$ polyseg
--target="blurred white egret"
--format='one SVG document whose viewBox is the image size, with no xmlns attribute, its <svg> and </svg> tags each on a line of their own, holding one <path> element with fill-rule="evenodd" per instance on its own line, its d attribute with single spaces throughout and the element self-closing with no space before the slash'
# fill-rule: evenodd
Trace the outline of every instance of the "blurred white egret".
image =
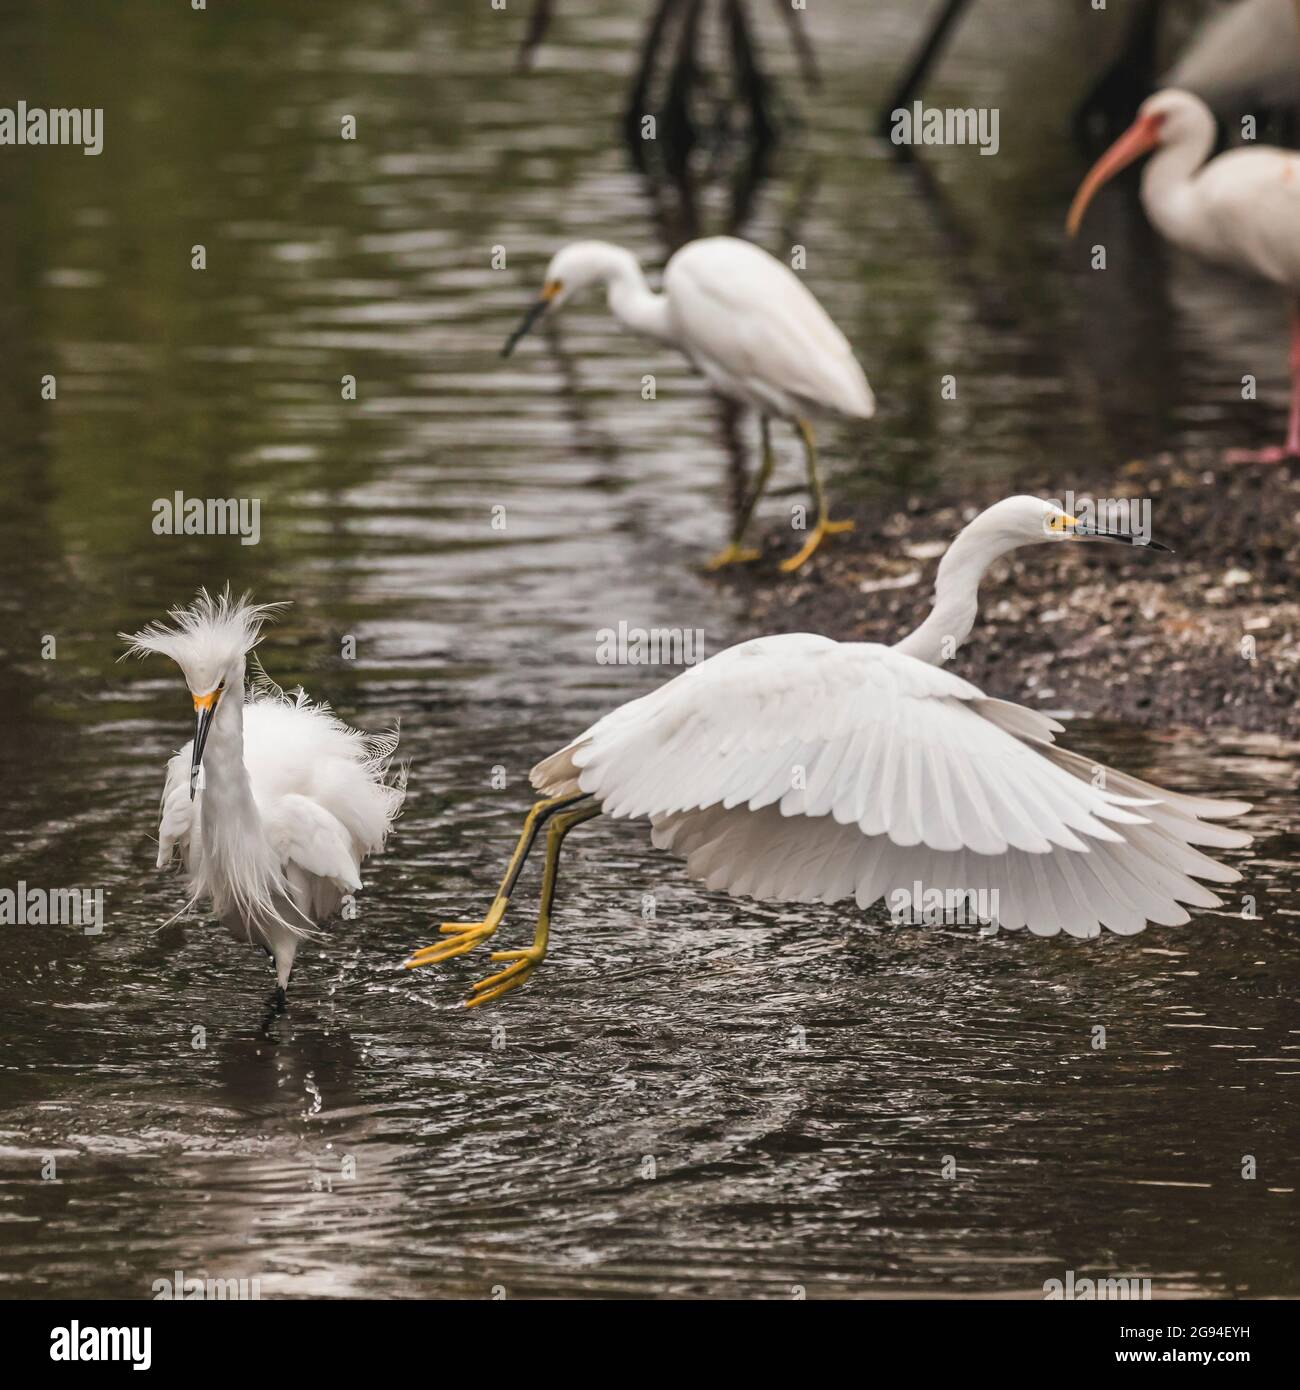
<svg viewBox="0 0 1300 1390">
<path fill-rule="evenodd" d="M 252 603 L 247 595 L 234 600 L 228 590 L 215 598 L 202 589 L 190 607 L 170 610 L 171 627 L 156 621 L 135 634 L 120 634 L 134 656 L 158 652 L 177 662 L 190 689 L 196 721 L 194 738 L 169 760 L 161 805 L 157 867 L 165 867 L 178 850 L 194 904 L 204 900 L 235 939 L 262 946 L 275 961 L 278 1002 L 282 1004 L 300 939 L 338 912 L 345 895 L 361 890 L 359 867 L 366 855 L 380 850 L 405 797 L 401 777 L 390 783 L 386 774 L 397 743 L 396 735 L 369 738 L 338 720 L 325 704 L 313 704 L 301 689 L 287 696 L 265 678 L 245 696 L 246 655 L 260 640 L 261 625 L 284 605 Z"/>
<path fill-rule="evenodd" d="M 547 267 L 542 293 L 505 344 L 506 356 L 538 320 L 593 285 L 604 285 L 611 313 L 624 326 L 681 349 L 718 392 L 759 412 L 763 457 L 752 495 L 744 507 L 730 544 L 710 561 L 711 568 L 756 558 L 758 551 L 741 549 L 741 540 L 774 467 L 768 417 L 775 416 L 793 423 L 802 435 L 816 520 L 801 550 L 780 565 L 785 572 L 797 570 L 827 535 L 852 529 L 852 523 L 829 520 L 810 417 L 823 413 L 864 420 L 873 416 L 876 404 L 864 373 L 847 340 L 794 272 L 756 245 L 733 237 L 715 237 L 688 242 L 671 257 L 663 273 L 663 293 L 653 293 L 635 257 L 623 248 L 601 241 L 574 242 L 558 250 Z"/>
<path fill-rule="evenodd" d="M 1131 542 L 1131 536 L 1089 530 L 1050 503 L 1023 496 L 1006 499 L 982 513 L 959 534 L 939 565 L 932 611 L 919 628 L 892 648 L 795 633 L 756 639 L 728 649 L 604 717 L 532 771 L 532 783 L 547 798 L 533 807 L 495 900 L 483 922 L 444 924 L 448 939 L 414 952 L 407 967 L 436 963 L 469 950 L 496 930 L 539 826 L 550 819 L 537 932 L 531 948 L 492 954 L 511 965 L 475 985 L 468 1005 L 488 1002 L 524 981 L 545 952 L 561 844 L 571 827 L 600 813 L 651 819 L 654 845 L 685 858 L 687 873 L 709 888 L 766 900 L 832 903 L 852 896 L 861 908 L 919 885 L 945 894 L 986 894 L 1002 927 L 1081 937 L 1139 932 L 1148 921 L 1174 926 L 1189 920 L 1185 907 L 1216 907 L 1220 900 L 1195 880 L 1230 884 L 1240 875 L 1192 847 L 1240 848 L 1249 835 L 1210 823 L 1250 808 L 1167 791 L 1055 746 L 1059 724 L 1038 712 L 992 698 L 939 666 L 968 635 L 976 618 L 978 585 L 989 565 L 1021 544 L 1074 535 Z"/>
<path fill-rule="evenodd" d="M 1206 163 L 1215 142 L 1215 121 L 1205 102 L 1191 93 L 1169 89 L 1152 96 L 1140 107 L 1136 121 L 1095 164 L 1080 186 L 1067 216 L 1067 230 L 1074 235 L 1095 192 L 1119 171 L 1151 150 L 1159 150 L 1143 171 L 1141 194 L 1146 214 L 1167 240 L 1203 258 L 1270 281 L 1289 291 L 1292 301 L 1292 337 L 1290 359 L 1292 390 L 1288 437 L 1283 446 L 1260 451 L 1234 451 L 1238 460 L 1269 462 L 1300 456 L 1300 153 L 1267 146 L 1231 150 Z"/>
<path fill-rule="evenodd" d="M 1300 58 L 1300 9 L 1294 0 L 1232 0 L 1226 7 L 1214 11 L 1199 25 L 1160 85 L 1193 92 L 1214 108 L 1227 112 L 1249 111 L 1262 105 L 1295 106 L 1297 95 L 1297 63 Z"/>
</svg>

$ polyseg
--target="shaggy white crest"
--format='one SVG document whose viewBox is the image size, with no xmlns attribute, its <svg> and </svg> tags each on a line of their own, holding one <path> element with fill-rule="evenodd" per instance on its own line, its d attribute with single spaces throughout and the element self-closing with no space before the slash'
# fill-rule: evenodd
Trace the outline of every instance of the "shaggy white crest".
<svg viewBox="0 0 1300 1390">
<path fill-rule="evenodd" d="M 286 603 L 255 604 L 248 592 L 235 599 L 228 586 L 215 597 L 202 587 L 190 606 L 169 609 L 170 626 L 164 621 L 154 621 L 135 634 L 118 634 L 128 645 L 127 655 L 142 657 L 153 652 L 168 656 L 180 666 L 192 694 L 205 695 L 240 667 L 247 652 L 259 644 L 263 624 L 279 615 Z"/>
</svg>

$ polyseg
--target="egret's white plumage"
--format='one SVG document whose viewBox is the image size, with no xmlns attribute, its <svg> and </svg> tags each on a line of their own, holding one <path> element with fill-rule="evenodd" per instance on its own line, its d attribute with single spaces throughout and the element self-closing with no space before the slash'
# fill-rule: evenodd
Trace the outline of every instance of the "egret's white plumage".
<svg viewBox="0 0 1300 1390">
<path fill-rule="evenodd" d="M 236 939 L 263 946 L 274 957 L 279 990 L 286 988 L 300 939 L 339 911 L 344 895 L 361 890 L 360 865 L 367 855 L 380 851 L 404 798 L 404 778 L 388 776 L 397 736 L 371 737 L 352 729 L 300 690 L 287 695 L 264 678 L 245 694 L 247 653 L 259 642 L 262 624 L 280 608 L 202 591 L 191 606 L 170 610 L 170 625 L 154 622 L 136 634 L 122 634 L 131 655 L 162 653 L 179 664 L 193 698 L 197 719 L 198 758 L 193 739 L 169 760 L 161 804 L 158 867 L 165 867 L 178 853 L 194 903 L 205 903 Z"/>
<path fill-rule="evenodd" d="M 689 242 L 672 256 L 664 269 L 662 293 L 652 291 L 635 256 L 623 248 L 601 241 L 577 241 L 558 250 L 548 265 L 542 295 L 505 346 L 507 355 L 537 320 L 593 286 L 604 286 L 610 311 L 621 325 L 680 349 L 719 392 L 758 411 L 764 422 L 764 472 L 726 558 L 746 558 L 738 549 L 739 540 L 770 469 L 766 419 L 773 416 L 802 425 L 807 446 L 809 474 L 821 522 L 826 518 L 807 419 L 824 414 L 865 421 L 875 413 L 875 398 L 851 345 L 796 273 L 761 248 L 738 238 L 719 236 Z M 818 537 L 836 529 L 832 524 L 820 527 Z"/>
<path fill-rule="evenodd" d="M 821 412 L 868 420 L 874 413 L 875 399 L 849 342 L 793 270 L 753 243 L 720 235 L 687 243 L 670 258 L 663 272 L 663 293 L 652 291 L 635 256 L 623 248 L 600 241 L 577 241 L 558 250 L 547 267 L 543 290 L 548 313 L 595 285 L 604 285 L 610 310 L 618 323 L 681 349 L 721 392 L 761 412 L 790 420 Z"/>
<path fill-rule="evenodd" d="M 1199 257 L 1268 280 L 1292 295 L 1292 401 L 1287 443 L 1281 449 L 1265 451 L 1261 457 L 1273 458 L 1300 453 L 1300 153 L 1273 147 L 1236 148 L 1206 162 L 1215 144 L 1215 119 L 1204 101 L 1187 91 L 1164 90 L 1145 101 L 1134 123 L 1094 165 L 1079 188 L 1067 218 L 1069 232 L 1077 231 L 1089 203 L 1099 188 L 1130 162 L 1154 151 L 1142 173 L 1141 198 L 1148 217 L 1167 240 Z"/>
<path fill-rule="evenodd" d="M 762 638 L 728 649 L 606 716 L 533 771 L 533 784 L 547 796 L 588 793 L 609 816 L 650 818 L 654 844 L 686 859 L 687 872 L 713 888 L 764 900 L 834 902 L 852 896 L 861 907 L 916 884 L 958 893 L 996 891 L 1000 925 L 1045 934 L 1136 933 L 1149 921 L 1173 926 L 1220 900 L 1197 880 L 1228 884 L 1240 876 L 1201 851 L 1248 845 L 1250 836 L 1215 823 L 1249 808 L 1166 791 L 1055 746 L 1060 725 L 1040 713 L 984 696 L 975 686 L 935 664 L 966 637 L 974 620 L 978 581 L 991 562 L 1019 544 L 1080 531 L 1072 519 L 1037 498 L 1010 498 L 980 515 L 953 543 L 939 568 L 934 611 L 918 631 L 893 648 L 799 633 Z"/>
<path fill-rule="evenodd" d="M 663 279 L 671 337 L 721 392 L 760 411 L 789 420 L 824 413 L 865 420 L 874 416 L 875 398 L 850 343 L 793 270 L 754 244 L 728 236 L 689 242 L 668 261 Z"/>
</svg>

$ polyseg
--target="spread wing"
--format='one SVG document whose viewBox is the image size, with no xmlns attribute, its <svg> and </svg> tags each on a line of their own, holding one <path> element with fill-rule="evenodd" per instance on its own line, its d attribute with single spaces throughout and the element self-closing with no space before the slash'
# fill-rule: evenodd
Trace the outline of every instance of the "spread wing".
<svg viewBox="0 0 1300 1390">
<path fill-rule="evenodd" d="M 1052 744 L 1058 725 L 1033 711 L 991 700 L 955 675 L 884 647 L 799 634 L 759 639 L 727 650 L 607 716 L 533 771 L 534 784 L 549 794 L 576 788 L 593 794 L 613 816 L 649 816 L 655 827 L 655 843 L 686 858 L 688 870 L 714 888 L 777 900 L 832 901 L 853 895 L 862 907 L 900 888 L 998 889 L 1003 924 L 1091 935 L 1100 927 L 1138 931 L 1145 921 L 1186 921 L 1181 903 L 1209 907 L 1219 901 L 1193 878 L 1230 883 L 1238 876 L 1192 846 L 1243 846 L 1249 836 L 1205 821 L 1240 813 L 1245 807 L 1178 796 L 1093 764 Z"/>
</svg>

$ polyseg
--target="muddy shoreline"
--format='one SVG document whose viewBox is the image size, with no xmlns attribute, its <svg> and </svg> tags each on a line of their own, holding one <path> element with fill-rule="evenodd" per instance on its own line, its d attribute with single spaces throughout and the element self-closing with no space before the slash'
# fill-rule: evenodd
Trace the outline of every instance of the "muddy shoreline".
<svg viewBox="0 0 1300 1390">
<path fill-rule="evenodd" d="M 1300 737 L 1300 464 L 1228 465 L 1215 456 L 1181 455 L 1132 462 L 1091 492 L 1094 497 L 1150 498 L 1152 537 L 1175 548 L 1172 555 L 1106 545 L 1056 544 L 1023 548 L 993 567 L 981 588 L 979 621 L 951 667 L 992 695 L 1046 710 L 1161 727 L 1212 728 Z M 775 566 L 792 548 L 791 532 L 773 527 L 764 533 L 762 561 L 725 579 L 751 599 L 749 634 L 807 629 L 842 640 L 894 642 L 920 622 L 930 607 L 938 556 L 974 512 L 1015 491 L 1061 500 L 1078 482 L 1028 471 L 990 486 L 945 484 L 923 494 L 889 493 L 870 505 L 836 506 L 834 515 L 854 517 L 855 533 L 829 538 L 800 574 L 787 579 Z"/>
</svg>

